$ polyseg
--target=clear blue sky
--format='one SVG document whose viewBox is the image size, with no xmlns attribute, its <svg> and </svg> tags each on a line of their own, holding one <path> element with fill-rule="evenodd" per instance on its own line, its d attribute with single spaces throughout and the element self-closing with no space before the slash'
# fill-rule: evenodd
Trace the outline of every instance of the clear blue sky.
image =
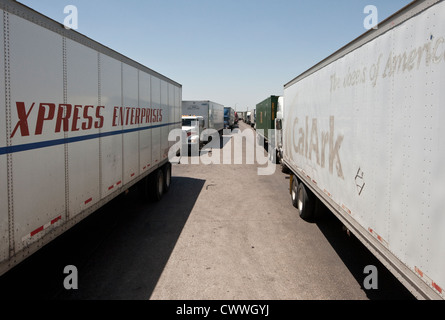
<svg viewBox="0 0 445 320">
<path fill-rule="evenodd" d="M 198 0 L 19 0 L 24 4 L 59 22 L 63 23 L 66 16 L 63 12 L 65 5 L 75 5 L 78 9 L 79 27 L 77 31 L 182 84 L 183 88 L 183 100 L 211 100 L 242 111 L 253 108 L 270 95 L 283 95 L 283 85 L 365 32 L 363 22 L 367 15 L 363 12 L 366 5 L 377 6 L 380 22 L 411 2 L 410 0 Z"/>
</svg>

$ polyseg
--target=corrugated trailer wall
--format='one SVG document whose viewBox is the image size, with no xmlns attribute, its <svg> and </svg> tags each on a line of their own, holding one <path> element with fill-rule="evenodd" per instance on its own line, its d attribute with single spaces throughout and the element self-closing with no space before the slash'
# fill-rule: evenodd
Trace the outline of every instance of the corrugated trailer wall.
<svg viewBox="0 0 445 320">
<path fill-rule="evenodd" d="M 209 118 L 210 128 L 212 128 L 218 131 L 220 131 L 224 129 L 224 106 L 220 104 L 210 101 L 208 102 L 209 106 Z"/>
<path fill-rule="evenodd" d="M 0 261 L 4 262 L 13 257 L 18 261 L 62 231 L 67 229 L 160 166 L 168 161 L 168 149 L 174 143 L 167 140 L 170 130 L 180 127 L 182 88 L 179 84 L 75 32 L 67 30 L 61 25 L 18 3 L 2 0 L 0 4 L 0 50 L 4 58 L 0 59 L 0 228 L 1 235 L 0 250 Z M 0 273 L 9 267 L 3 264 Z"/>
<path fill-rule="evenodd" d="M 264 130 L 264 135 L 266 139 L 269 139 L 271 134 L 271 130 L 275 129 L 275 123 L 276 115 L 278 107 L 278 96 L 272 96 L 259 103 L 256 107 L 256 130 Z"/>
<path fill-rule="evenodd" d="M 0 261 L 8 260 L 9 254 L 8 213 L 8 190 L 7 186 L 8 182 L 7 175 L 7 155 L 3 153 L 0 153 Z M 0 148 L 6 148 L 6 111 L 4 107 L 5 101 L 5 74 L 4 59 L 0 59 L 0 133 Z M 4 22 L 4 14 L 2 10 L 0 10 L 0 52 L 5 53 L 4 44 L 4 34 L 3 30 Z"/>
<path fill-rule="evenodd" d="M 445 1 L 418 1 L 370 34 L 371 38 L 355 46 L 347 46 L 318 66 L 297 78 L 285 87 L 285 162 L 305 181 L 348 220 L 360 224 L 363 235 L 376 241 L 384 256 L 393 264 L 400 262 L 411 272 L 402 272 L 402 278 L 421 279 L 443 298 L 445 285 L 445 232 L 445 215 L 443 211 L 445 191 L 445 148 L 443 143 L 445 111 L 444 107 L 445 69 Z"/>
</svg>

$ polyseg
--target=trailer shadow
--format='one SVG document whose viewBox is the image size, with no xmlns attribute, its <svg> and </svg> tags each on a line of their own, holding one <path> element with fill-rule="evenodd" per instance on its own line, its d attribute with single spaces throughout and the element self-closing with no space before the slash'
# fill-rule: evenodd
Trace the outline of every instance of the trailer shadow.
<svg viewBox="0 0 445 320">
<path fill-rule="evenodd" d="M 201 191 L 205 184 L 204 180 L 181 177 L 172 177 L 172 183 L 169 191 L 159 203 L 148 203 L 141 200 L 138 192 L 131 192 L 114 200 L 87 218 L 0 278 L 0 299 L 67 300 L 148 300 L 156 286 Z M 66 290 L 63 285 L 69 274 L 64 274 L 64 268 L 69 265 L 76 266 L 78 273 L 78 290 Z"/>
<path fill-rule="evenodd" d="M 370 300 L 414 300 L 413 296 L 367 248 L 351 233 L 346 230 L 338 219 L 324 206 L 318 203 L 316 210 L 316 217 L 313 221 L 324 235 L 343 262 L 366 294 Z M 366 266 L 375 266 L 377 269 L 378 288 L 367 290 L 364 286 L 364 282 L 368 274 L 364 272 Z"/>
</svg>

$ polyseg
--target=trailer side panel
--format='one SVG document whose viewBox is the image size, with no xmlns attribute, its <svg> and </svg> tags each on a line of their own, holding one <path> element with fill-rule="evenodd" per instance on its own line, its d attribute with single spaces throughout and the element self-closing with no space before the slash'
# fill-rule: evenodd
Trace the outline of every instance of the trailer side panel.
<svg viewBox="0 0 445 320">
<path fill-rule="evenodd" d="M 180 126 L 181 85 L 86 37 L 71 30 L 67 30 L 54 21 L 14 1 L 0 0 L 0 50 L 3 54 L 0 63 L 0 114 L 4 115 L 0 121 L 0 274 L 5 272 L 114 198 L 168 163 L 169 131 Z"/>
<path fill-rule="evenodd" d="M 284 147 L 284 160 L 294 173 L 341 216 L 360 226 L 356 231 L 377 240 L 380 253 L 391 264 L 400 264 L 409 269 L 398 276 L 408 277 L 411 283 L 419 278 L 431 288 L 427 295 L 444 297 L 442 289 L 445 285 L 445 258 L 443 249 L 445 220 L 442 210 L 445 193 L 445 168 L 441 165 L 445 160 L 445 147 L 440 141 L 444 133 L 444 127 L 440 120 L 445 118 L 445 110 L 442 106 L 445 99 L 445 19 L 445 3 L 440 1 L 419 11 L 419 7 L 426 7 L 427 1 L 420 1 L 410 6 L 411 16 L 404 12 L 404 20 L 384 32 L 375 31 L 376 36 L 344 55 L 339 53 L 339 57 L 304 75 L 285 86 Z M 397 15 L 393 21 L 399 21 Z"/>
</svg>

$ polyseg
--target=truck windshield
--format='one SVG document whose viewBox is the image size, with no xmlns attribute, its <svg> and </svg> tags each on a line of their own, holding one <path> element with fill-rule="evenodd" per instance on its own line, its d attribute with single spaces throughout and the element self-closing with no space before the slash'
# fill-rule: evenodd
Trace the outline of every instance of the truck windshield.
<svg viewBox="0 0 445 320">
<path fill-rule="evenodd" d="M 198 119 L 182 119 L 182 126 L 196 126 L 198 122 Z"/>
</svg>

